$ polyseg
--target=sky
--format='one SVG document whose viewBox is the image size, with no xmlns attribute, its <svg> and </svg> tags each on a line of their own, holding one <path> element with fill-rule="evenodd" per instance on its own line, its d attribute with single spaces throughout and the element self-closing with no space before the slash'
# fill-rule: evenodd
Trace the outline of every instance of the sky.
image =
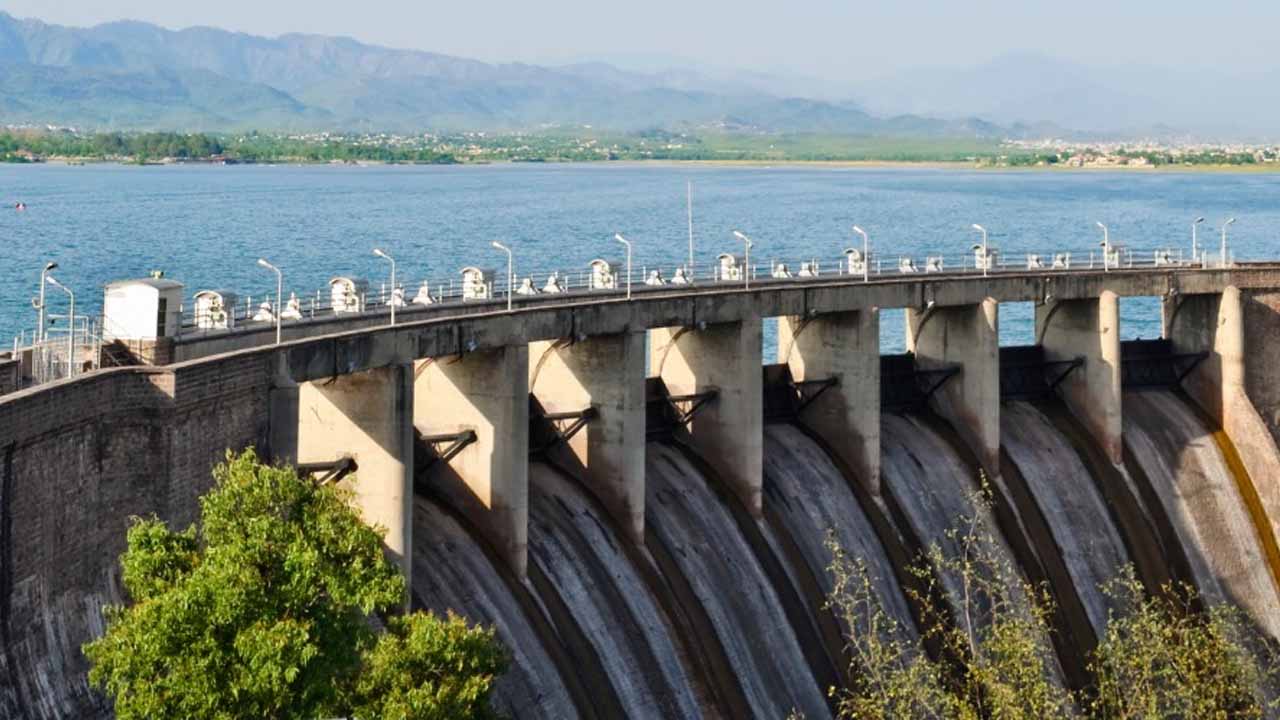
<svg viewBox="0 0 1280 720">
<path fill-rule="evenodd" d="M 0 0 L 0 8 L 14 15 L 79 27 L 119 19 L 143 20 L 174 29 L 201 24 L 267 36 L 293 32 L 351 36 L 372 44 L 426 50 L 494 62 L 515 61 L 552 64 L 601 59 L 635 69 L 652 69 L 675 62 L 812 78 L 831 85 L 887 76 L 905 68 L 976 65 L 1009 52 L 1032 51 L 1090 65 L 1133 65 L 1241 71 L 1280 64 L 1273 35 L 1280 18 L 1280 2 L 1259 0 L 1188 1 L 1184 0 L 885 0 L 877 3 L 854 0 L 649 0 L 622 3 L 596 0 L 447 0 L 363 0 L 358 3 L 317 0 L 109 0 Z"/>
</svg>

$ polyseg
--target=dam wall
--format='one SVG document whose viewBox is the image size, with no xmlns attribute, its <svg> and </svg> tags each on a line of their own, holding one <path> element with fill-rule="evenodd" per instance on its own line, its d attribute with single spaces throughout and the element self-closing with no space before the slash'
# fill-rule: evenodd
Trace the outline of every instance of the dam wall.
<svg viewBox="0 0 1280 720">
<path fill-rule="evenodd" d="M 155 516 L 182 528 L 197 518 L 197 498 L 213 484 L 210 472 L 228 450 L 266 445 L 270 368 L 260 358 L 250 357 L 186 366 L 116 370 L 10 395 L 0 407 L 0 527 L 0 679 L 0 715 L 8 717 L 75 717 L 103 709 L 102 699 L 88 689 L 80 644 L 102 632 L 102 605 L 122 602 L 118 562 L 131 516 Z"/>
<path fill-rule="evenodd" d="M 993 554 L 1019 578 L 1046 586 L 1058 605 L 1046 663 L 1069 686 L 1088 685 L 1085 663 L 1110 606 L 1097 587 L 1128 562 L 1153 592 L 1168 578 L 1192 582 L 1209 601 L 1238 603 L 1265 636 L 1280 639 L 1280 554 L 1276 552 L 1277 484 L 1275 357 L 1280 273 L 1245 270 L 947 280 L 772 287 L 556 304 L 367 327 L 156 366 L 111 369 L 0 396 L 0 718 L 110 717 L 110 707 L 87 683 L 81 644 L 103 633 L 102 606 L 123 601 L 118 565 L 130 516 L 154 515 L 182 528 L 194 520 L 212 469 L 229 449 L 256 448 L 262 456 L 317 463 L 355 458 L 360 510 L 389 530 L 388 551 L 410 574 L 410 606 L 492 624 L 512 652 L 513 668 L 498 684 L 496 706 L 514 717 L 775 717 L 800 708 L 808 718 L 832 714 L 827 688 L 847 686 L 858 671 L 843 642 L 858 631 L 826 606 L 829 535 L 864 564 L 896 633 L 910 641 L 920 635 L 918 555 L 968 517 L 993 529 Z M 1116 307 L 1124 295 L 1184 298 L 1161 343 L 1125 355 Z M 997 348 L 1000 301 L 1036 301 L 1038 346 L 1007 353 Z M 904 370 L 885 375 L 875 332 L 880 308 L 907 307 L 913 355 L 894 359 Z M 780 366 L 759 366 L 761 321 L 783 318 Z M 945 605 L 959 607 L 956 579 L 933 566 Z"/>
</svg>

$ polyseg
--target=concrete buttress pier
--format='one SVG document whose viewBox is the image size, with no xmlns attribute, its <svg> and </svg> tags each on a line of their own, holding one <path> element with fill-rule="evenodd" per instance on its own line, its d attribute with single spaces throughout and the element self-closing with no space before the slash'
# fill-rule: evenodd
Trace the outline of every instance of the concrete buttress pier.
<svg viewBox="0 0 1280 720">
<path fill-rule="evenodd" d="M 948 381 L 929 400 L 936 411 L 951 422 L 976 455 L 984 470 L 992 477 L 999 476 L 1000 422 L 1000 386 L 998 332 L 998 302 L 988 297 L 979 304 L 952 306 L 936 306 L 926 309 L 906 308 L 907 349 L 914 353 L 921 369 L 930 370 L 960 365 L 960 375 Z"/>
<path fill-rule="evenodd" d="M 635 543 L 644 542 L 645 483 L 645 335 L 642 331 L 595 336 L 573 342 L 564 341 L 531 343 L 529 349 L 529 389 L 548 413 L 573 412 L 593 408 L 598 415 L 568 441 L 568 449 L 589 481 L 589 488 Z"/>
<path fill-rule="evenodd" d="M 754 517 L 762 515 L 763 442 L 763 381 L 760 365 L 762 353 L 762 324 L 759 316 L 736 322 L 711 324 L 689 328 L 656 328 L 650 334 L 650 372 L 661 378 L 673 396 L 716 390 L 717 399 L 692 419 L 688 429 L 693 445 L 727 482 Z"/>
<path fill-rule="evenodd" d="M 1104 450 L 1114 464 L 1123 463 L 1121 353 L 1119 326 L 1119 298 L 1113 291 L 1103 291 L 1099 297 L 1069 300 L 1053 300 L 1035 305 L 1035 328 L 1037 343 L 1043 347 L 1046 361 L 1058 362 L 1084 358 L 1084 366 L 1069 373 L 1059 386 L 1064 402 Z"/>
<path fill-rule="evenodd" d="M 271 392 L 270 423 L 270 448 L 274 459 L 292 464 L 331 462 L 346 456 L 355 460 L 357 468 L 350 485 L 364 521 L 386 529 L 384 540 L 389 554 L 400 567 L 406 578 L 410 579 L 412 543 L 412 500 L 414 387 L 412 366 L 404 363 L 308 382 L 294 383 L 286 377 L 278 378 Z"/>
<path fill-rule="evenodd" d="M 880 494 L 880 387 L 879 314 L 876 309 L 819 314 L 808 317 L 790 316 L 779 318 L 778 341 L 779 362 L 788 365 L 794 382 L 819 381 L 834 378 L 839 383 L 820 394 L 803 412 L 801 419 L 825 440 L 873 494 Z"/>
<path fill-rule="evenodd" d="M 436 478 L 446 474 L 454 485 L 441 490 L 469 505 L 478 505 L 474 518 L 496 550 L 518 576 L 524 579 L 527 567 L 528 492 L 528 435 L 529 413 L 528 384 L 529 346 L 521 344 L 420 361 L 416 366 L 414 425 L 425 436 L 474 430 L 476 439 L 448 461 L 450 473 L 436 473 Z"/>
<path fill-rule="evenodd" d="M 1164 335 L 1172 342 L 1175 353 L 1207 352 L 1208 356 L 1193 369 L 1183 381 L 1183 388 L 1226 432 L 1253 484 L 1263 515 L 1275 539 L 1280 539 L 1280 486 L 1273 481 L 1280 471 L 1280 452 L 1264 420 L 1247 394 L 1247 355 L 1252 355 L 1257 363 L 1268 364 L 1274 356 L 1264 352 L 1253 352 L 1245 332 L 1245 303 L 1240 290 L 1230 285 L 1219 294 L 1202 294 L 1166 297 L 1163 304 Z"/>
</svg>

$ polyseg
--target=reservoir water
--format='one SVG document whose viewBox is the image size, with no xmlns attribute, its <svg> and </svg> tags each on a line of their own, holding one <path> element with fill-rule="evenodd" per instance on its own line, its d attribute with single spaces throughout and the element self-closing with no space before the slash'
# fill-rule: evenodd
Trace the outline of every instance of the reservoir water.
<svg viewBox="0 0 1280 720">
<path fill-rule="evenodd" d="M 857 222 L 870 232 L 873 250 L 894 264 L 898 255 L 944 254 L 957 261 L 978 237 L 969 225 L 981 222 L 1011 262 L 1030 252 L 1070 251 L 1085 259 L 1101 237 L 1095 221 L 1108 223 L 1114 242 L 1138 249 L 1174 247 L 1190 253 L 1190 220 L 1204 214 L 1200 237 L 1216 249 L 1218 224 L 1229 215 L 1240 218 L 1231 229 L 1231 248 L 1240 259 L 1273 255 L 1280 218 L 1280 173 L 1231 173 L 974 171 L 924 168 L 756 167 L 651 164 L 525 165 L 429 167 L 229 166 L 0 166 L 0 338 L 4 341 L 36 324 L 31 299 L 45 260 L 58 261 L 57 277 L 77 292 L 78 312 L 98 312 L 103 284 L 158 269 L 186 284 L 188 289 L 223 288 L 261 299 L 274 292 L 274 278 L 254 262 L 264 256 L 283 268 L 286 288 L 305 298 L 338 273 L 367 277 L 374 292 L 387 275 L 387 263 L 370 252 L 379 245 L 397 258 L 400 281 L 411 290 L 425 278 L 453 279 L 464 265 L 502 268 L 506 258 L 488 244 L 496 239 L 513 245 L 518 274 L 552 268 L 580 272 L 593 258 L 620 259 L 623 251 L 611 238 L 620 231 L 635 242 L 634 265 L 670 270 L 687 257 L 686 181 L 693 181 L 696 259 L 707 264 L 718 253 L 742 250 L 730 231 L 738 228 L 755 239 L 754 259 L 799 262 L 813 257 L 832 269 L 840 251 L 855 241 L 849 227 Z M 1155 337 L 1159 330 L 1158 308 L 1150 301 L 1132 300 L 1123 305 L 1124 337 Z M 1013 305 L 1002 308 L 1003 342 L 1025 343 L 1031 340 L 1031 308 Z M 899 315 L 888 312 L 882 322 L 885 353 L 902 348 Z M 65 297 L 55 291 L 51 311 L 64 312 Z M 11 209 L 18 200 L 28 205 L 23 213 Z"/>
</svg>

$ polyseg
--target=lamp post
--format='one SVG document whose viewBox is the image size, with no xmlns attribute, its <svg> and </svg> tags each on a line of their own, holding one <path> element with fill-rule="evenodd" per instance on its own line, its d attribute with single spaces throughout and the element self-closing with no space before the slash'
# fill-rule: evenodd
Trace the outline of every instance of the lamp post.
<svg viewBox="0 0 1280 720">
<path fill-rule="evenodd" d="M 626 247 L 626 269 L 627 273 L 626 292 L 627 299 L 630 300 L 632 296 L 632 247 L 631 242 L 625 239 L 620 233 L 615 233 L 615 240 L 622 244 Z"/>
<path fill-rule="evenodd" d="M 686 275 L 688 280 L 693 281 L 694 245 L 693 214 L 692 213 L 692 181 L 687 181 L 687 209 L 688 231 L 688 265 Z"/>
<path fill-rule="evenodd" d="M 749 289 L 750 273 L 750 250 L 753 245 L 753 241 L 740 231 L 734 230 L 732 234 L 744 243 L 745 250 L 743 274 L 744 280 L 744 287 Z"/>
<path fill-rule="evenodd" d="M 1104 262 L 1104 272 L 1109 271 L 1109 261 L 1111 249 L 1109 238 L 1109 230 L 1106 225 L 1100 221 L 1096 221 L 1096 225 L 1102 229 L 1104 236 L 1102 243 L 1099 245 L 1103 248 L 1104 254 L 1103 260 Z"/>
<path fill-rule="evenodd" d="M 45 279 L 47 283 L 62 290 L 68 294 L 70 298 L 68 336 L 68 378 L 73 375 L 75 366 L 75 298 L 72 290 L 58 282 L 53 276 L 46 276 Z"/>
<path fill-rule="evenodd" d="M 38 326 L 35 341 L 37 344 L 44 339 L 46 320 L 45 300 L 46 290 L 46 278 L 48 273 L 59 266 L 56 262 L 47 262 L 41 272 L 41 278 L 38 303 Z"/>
<path fill-rule="evenodd" d="M 281 313 L 282 285 L 282 273 L 279 268 L 264 259 L 259 258 L 257 264 L 262 267 L 274 272 L 277 278 L 277 289 L 275 307 L 275 311 L 276 337 L 275 342 L 277 345 L 281 343 L 281 324 L 282 320 Z"/>
<path fill-rule="evenodd" d="M 864 282 L 869 282 L 869 243 L 868 234 L 860 227 L 855 224 L 852 228 L 854 232 L 860 235 L 863 241 L 863 275 Z"/>
<path fill-rule="evenodd" d="M 982 239 L 981 245 L 979 246 L 982 252 L 982 262 L 983 276 L 988 277 L 989 262 L 988 243 L 988 231 L 982 226 L 976 223 L 971 225 L 971 228 L 981 233 Z"/>
<path fill-rule="evenodd" d="M 1224 268 L 1227 267 L 1227 237 L 1228 227 L 1234 223 L 1236 219 L 1233 216 L 1225 221 L 1221 229 L 1221 250 L 1220 266 Z"/>
<path fill-rule="evenodd" d="M 510 248 L 497 241 L 494 241 L 490 244 L 496 249 L 503 251 L 507 254 L 508 261 L 507 282 L 507 307 L 508 311 L 512 310 L 514 266 L 513 252 Z"/>
<path fill-rule="evenodd" d="M 395 322 L 396 312 L 395 294 L 396 288 L 396 265 L 395 260 L 381 249 L 375 247 L 373 254 L 390 262 L 391 266 L 390 283 L 391 287 L 390 318 L 390 324 L 394 326 Z"/>
<path fill-rule="evenodd" d="M 1194 263 L 1198 258 L 1198 239 L 1197 235 L 1198 225 L 1205 221 L 1205 217 L 1201 216 L 1196 218 L 1191 224 L 1192 238 L 1192 262 Z"/>
</svg>

